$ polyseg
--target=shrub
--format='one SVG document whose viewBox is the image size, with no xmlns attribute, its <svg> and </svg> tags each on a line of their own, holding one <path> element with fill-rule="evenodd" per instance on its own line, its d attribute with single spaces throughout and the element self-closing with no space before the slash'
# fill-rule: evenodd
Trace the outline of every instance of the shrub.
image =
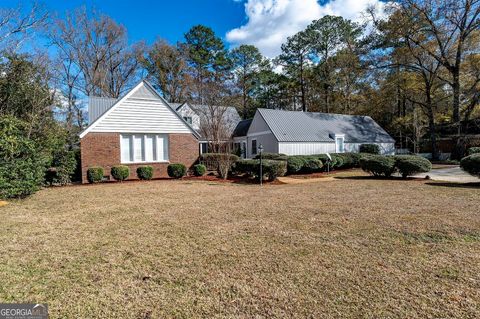
<svg viewBox="0 0 480 319">
<path fill-rule="evenodd" d="M 273 181 L 278 177 L 284 176 L 287 171 L 287 161 L 271 160 L 262 160 L 262 172 L 263 178 L 267 178 L 269 181 Z M 250 160 L 240 160 L 236 162 L 235 167 L 235 171 L 239 174 L 243 173 L 251 177 L 258 178 L 260 173 L 260 160 L 256 159 Z"/>
<path fill-rule="evenodd" d="M 376 154 L 380 154 L 380 149 L 379 145 L 375 144 L 361 144 L 359 148 L 359 152 L 361 153 Z"/>
<path fill-rule="evenodd" d="M 420 156 L 408 155 L 400 155 L 395 157 L 395 166 L 398 170 L 404 179 L 408 176 L 414 175 L 418 173 L 424 173 L 430 171 L 432 167 L 432 165 L 430 161 Z"/>
<path fill-rule="evenodd" d="M 129 174 L 130 174 L 130 170 L 128 166 L 120 165 L 116 166 L 113 166 L 111 169 L 111 174 L 114 179 L 118 181 L 122 181 L 128 178 Z"/>
<path fill-rule="evenodd" d="M 288 156 L 284 154 L 278 153 L 271 153 L 265 152 L 263 153 L 262 154 L 262 159 L 271 160 L 281 160 L 286 161 L 288 160 Z M 260 154 L 258 154 L 253 158 L 256 159 L 260 159 Z"/>
<path fill-rule="evenodd" d="M 329 158 L 326 154 L 318 154 L 314 155 L 311 155 L 322 161 L 323 165 L 324 163 L 323 169 L 325 172 L 328 168 L 331 170 L 336 167 L 337 164 L 336 159 L 337 161 L 337 157 L 333 156 L 331 156 L 331 161 Z"/>
<path fill-rule="evenodd" d="M 77 166 L 76 152 L 63 149 L 58 151 L 53 154 L 53 159 L 50 167 L 47 171 L 46 180 L 50 185 L 55 184 L 65 185 L 70 183 L 75 173 Z"/>
<path fill-rule="evenodd" d="M 195 165 L 194 165 L 193 169 L 195 177 L 196 176 L 201 176 L 205 175 L 206 171 L 206 169 L 205 165 L 199 164 Z"/>
<path fill-rule="evenodd" d="M 168 175 L 173 178 L 178 179 L 183 177 L 184 176 L 185 176 L 187 170 L 185 165 L 181 164 L 182 163 L 178 163 L 176 164 L 172 164 L 168 165 L 167 170 Z"/>
<path fill-rule="evenodd" d="M 287 159 L 287 170 L 288 174 L 294 174 L 300 172 L 304 165 L 305 161 L 302 157 L 296 156 L 289 156 Z"/>
<path fill-rule="evenodd" d="M 136 169 L 136 171 L 137 175 L 140 180 L 151 180 L 153 177 L 153 167 L 151 166 L 141 166 Z"/>
<path fill-rule="evenodd" d="M 480 154 L 473 154 L 463 158 L 460 162 L 460 165 L 463 170 L 474 176 L 476 176 L 480 178 Z"/>
<path fill-rule="evenodd" d="M 360 159 L 360 167 L 365 171 L 375 176 L 384 176 L 389 177 L 395 170 L 395 158 L 393 157 L 378 155 L 368 155 L 370 156 L 365 156 Z"/>
<path fill-rule="evenodd" d="M 44 181 L 46 164 L 47 160 L 39 153 L 37 145 L 35 142 L 27 138 L 23 131 L 24 123 L 17 119 L 9 116 L 0 116 L 0 198 L 6 198 L 21 197 L 29 195 L 38 190 Z"/>
<path fill-rule="evenodd" d="M 89 167 L 87 171 L 87 178 L 89 182 L 90 183 L 94 183 L 102 181 L 104 175 L 104 171 L 102 167 Z"/>
<path fill-rule="evenodd" d="M 240 159 L 239 156 L 235 155 L 236 154 L 220 153 L 204 153 L 200 155 L 200 160 L 203 161 L 217 161 L 226 157 L 227 157 L 232 161 L 234 162 L 239 160 Z"/>
<path fill-rule="evenodd" d="M 333 167 L 336 168 L 341 168 L 343 167 L 345 162 L 343 156 L 339 155 L 341 154 L 332 153 L 334 154 L 330 154 L 332 158 L 333 163 L 334 163 Z"/>
<path fill-rule="evenodd" d="M 480 153 L 480 147 L 470 147 L 467 151 L 467 155 L 471 155 Z"/>
<path fill-rule="evenodd" d="M 318 172 L 319 172 L 323 166 L 323 165 L 322 161 L 315 157 L 306 156 L 304 159 L 304 163 L 302 169 L 300 170 L 307 173 Z"/>
</svg>

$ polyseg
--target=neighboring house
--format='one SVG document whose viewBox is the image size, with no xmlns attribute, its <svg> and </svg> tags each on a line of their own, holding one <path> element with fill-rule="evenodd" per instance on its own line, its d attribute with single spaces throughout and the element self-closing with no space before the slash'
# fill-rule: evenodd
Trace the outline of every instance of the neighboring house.
<svg viewBox="0 0 480 319">
<path fill-rule="evenodd" d="M 394 154 L 394 139 L 374 121 L 371 117 L 365 116 L 347 115 L 265 109 L 257 109 L 253 119 L 249 121 L 243 121 L 238 124 L 233 136 L 234 143 L 245 149 L 247 158 L 254 157 L 258 152 L 258 148 L 261 143 L 265 152 L 280 153 L 291 155 L 304 155 L 328 153 L 358 152 L 359 146 L 366 143 L 379 144 L 382 154 Z"/>
<path fill-rule="evenodd" d="M 169 163 L 182 163 L 189 167 L 194 164 L 198 157 L 199 151 L 198 141 L 199 135 L 156 91 L 148 82 L 142 81 L 121 98 L 115 99 L 91 97 L 89 105 L 89 126 L 80 134 L 81 154 L 82 182 L 87 182 L 87 168 L 94 166 L 104 167 L 106 177 L 110 175 L 110 168 L 115 165 L 126 165 L 130 167 L 130 179 L 136 179 L 136 170 L 138 166 L 149 165 L 154 168 L 154 178 L 167 177 L 167 167 Z"/>
<path fill-rule="evenodd" d="M 211 106 L 192 104 L 186 102 L 181 104 L 171 103 L 172 107 L 176 109 L 177 113 L 188 123 L 195 129 L 200 136 L 200 152 L 205 153 L 209 152 L 209 146 L 213 141 L 210 135 L 218 132 L 211 132 L 217 130 L 221 130 L 220 135 L 225 137 L 226 139 L 219 142 L 230 142 L 230 138 L 241 119 L 235 107 L 215 106 Z"/>
</svg>

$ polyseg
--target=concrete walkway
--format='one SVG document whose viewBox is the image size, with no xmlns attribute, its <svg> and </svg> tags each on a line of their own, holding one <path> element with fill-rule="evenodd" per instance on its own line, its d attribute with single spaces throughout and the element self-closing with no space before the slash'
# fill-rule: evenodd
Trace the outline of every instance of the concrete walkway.
<svg viewBox="0 0 480 319">
<path fill-rule="evenodd" d="M 416 175 L 414 176 L 417 177 L 424 178 L 427 174 L 433 180 L 453 182 L 464 183 L 469 183 L 471 182 L 476 183 L 480 182 L 480 178 L 475 177 L 465 172 L 458 166 L 454 166 L 447 168 L 433 169 L 429 172 Z"/>
</svg>

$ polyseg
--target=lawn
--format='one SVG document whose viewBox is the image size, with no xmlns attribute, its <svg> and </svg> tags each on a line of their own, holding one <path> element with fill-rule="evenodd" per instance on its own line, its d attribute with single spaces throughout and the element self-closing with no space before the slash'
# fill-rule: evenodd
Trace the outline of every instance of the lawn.
<svg viewBox="0 0 480 319">
<path fill-rule="evenodd" d="M 48 302 L 52 318 L 155 318 L 166 317 L 189 318 L 261 318 L 265 317 L 356 318 L 480 318 L 480 188 L 450 187 L 446 184 L 424 181 L 382 180 L 344 178 L 328 181 L 290 185 L 248 185 L 202 181 L 161 181 L 122 183 L 45 189 L 29 198 L 1 207 L 0 238 L 0 302 Z"/>
</svg>

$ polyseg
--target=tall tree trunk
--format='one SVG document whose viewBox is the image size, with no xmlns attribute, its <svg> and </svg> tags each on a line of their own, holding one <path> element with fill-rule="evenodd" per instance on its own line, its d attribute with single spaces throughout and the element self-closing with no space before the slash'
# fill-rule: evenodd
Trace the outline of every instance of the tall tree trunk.
<svg viewBox="0 0 480 319">
<path fill-rule="evenodd" d="M 459 68 L 454 68 L 454 70 L 452 70 L 453 84 L 452 82 L 453 96 L 453 121 L 458 124 L 459 130 L 460 132 L 460 81 Z"/>
</svg>

